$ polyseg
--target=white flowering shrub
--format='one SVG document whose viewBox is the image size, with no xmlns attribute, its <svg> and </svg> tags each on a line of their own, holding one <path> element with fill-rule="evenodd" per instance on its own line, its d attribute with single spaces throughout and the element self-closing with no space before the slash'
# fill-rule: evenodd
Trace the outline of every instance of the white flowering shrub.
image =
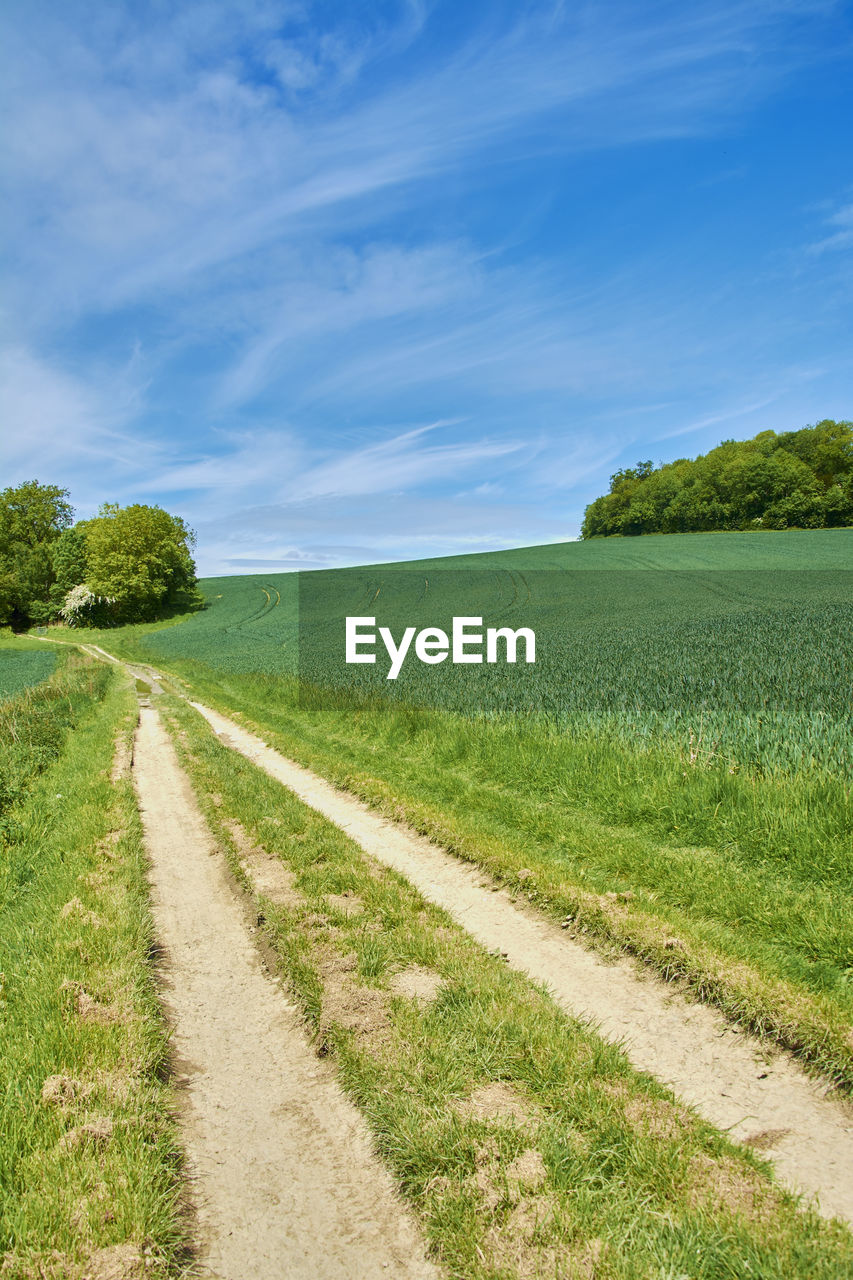
<svg viewBox="0 0 853 1280">
<path fill-rule="evenodd" d="M 95 594 L 84 584 L 79 584 L 71 589 L 67 594 L 59 612 L 64 622 L 70 626 L 84 625 L 95 621 L 95 614 L 100 611 L 101 606 L 115 604 L 115 597 L 100 596 Z"/>
</svg>

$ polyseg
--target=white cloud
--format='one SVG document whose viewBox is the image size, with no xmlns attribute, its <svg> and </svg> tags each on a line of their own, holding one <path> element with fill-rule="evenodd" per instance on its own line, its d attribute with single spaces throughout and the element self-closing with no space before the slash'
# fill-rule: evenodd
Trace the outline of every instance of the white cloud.
<svg viewBox="0 0 853 1280">
<path fill-rule="evenodd" d="M 841 207 L 826 219 L 827 225 L 833 229 L 829 235 L 814 243 L 810 247 L 810 251 L 815 254 L 820 254 L 830 251 L 839 251 L 853 248 L 853 202 Z"/>
<path fill-rule="evenodd" d="M 425 443 L 426 434 L 448 424 L 436 423 L 429 427 L 421 427 L 388 440 L 361 448 L 309 469 L 298 479 L 298 494 L 307 497 L 363 495 L 417 487 L 438 479 L 456 479 L 470 469 L 516 453 L 523 447 L 521 443 L 512 441 L 466 441 L 462 443 Z"/>
<path fill-rule="evenodd" d="M 132 360 L 126 368 L 113 374 L 98 388 L 44 360 L 21 344 L 0 348 L 0 417 L 6 425 L 0 441 L 0 464 L 8 476 L 38 473 L 39 478 L 63 476 L 63 483 L 75 482 L 77 496 L 90 489 L 96 466 L 100 483 L 121 475 L 127 465 L 140 470 L 149 462 L 156 448 L 149 442 L 138 440 L 127 427 L 134 414 L 139 391 Z"/>
<path fill-rule="evenodd" d="M 228 434 L 220 433 L 210 441 L 217 448 L 196 456 L 179 442 L 175 442 L 171 457 L 161 457 L 161 464 L 157 469 L 138 481 L 138 490 L 149 493 L 202 493 L 219 506 L 225 494 L 232 495 L 231 501 L 239 500 L 238 495 L 262 492 L 265 498 L 270 491 L 291 483 L 291 478 L 305 466 L 306 451 L 294 432 L 281 429 L 273 431 L 267 429 Z"/>
<path fill-rule="evenodd" d="M 480 440 L 439 444 L 431 439 L 432 434 L 453 426 L 453 421 L 439 421 L 356 447 L 310 448 L 296 431 L 256 431 L 221 439 L 219 452 L 200 458 L 173 461 L 136 483 L 139 490 L 155 493 L 198 493 L 200 507 L 212 503 L 218 510 L 226 496 L 232 504 L 242 498 L 258 501 L 297 501 L 316 498 L 362 496 L 421 486 L 440 479 L 453 480 L 471 470 L 518 453 L 523 447 L 520 442 Z"/>
<path fill-rule="evenodd" d="M 370 245 L 360 252 L 339 247 L 322 255 L 322 261 L 303 257 L 279 263 L 275 289 L 252 289 L 253 310 L 247 339 L 236 362 L 225 372 L 214 400 L 218 409 L 242 404 L 271 383 L 281 371 L 301 362 L 308 345 L 338 341 L 345 334 L 349 345 L 357 345 L 367 326 L 432 314 L 451 305 L 469 308 L 483 287 L 475 253 L 454 245 L 427 245 L 408 251 L 393 245 Z M 403 330 L 397 324 L 395 337 Z"/>
</svg>

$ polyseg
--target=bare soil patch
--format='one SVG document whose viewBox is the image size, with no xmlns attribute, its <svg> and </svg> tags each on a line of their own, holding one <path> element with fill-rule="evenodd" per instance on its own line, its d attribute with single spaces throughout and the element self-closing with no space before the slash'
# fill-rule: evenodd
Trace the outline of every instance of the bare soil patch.
<svg viewBox="0 0 853 1280">
<path fill-rule="evenodd" d="M 443 985 L 442 977 L 432 970 L 416 964 L 394 974 L 390 979 L 389 988 L 392 993 L 414 1000 L 423 1005 L 431 1004 L 437 997 Z"/>
<path fill-rule="evenodd" d="M 267 898 L 272 902 L 290 908 L 297 908 L 304 904 L 304 899 L 297 889 L 295 876 L 279 859 L 254 843 L 240 823 L 232 820 L 225 824 L 235 843 L 242 867 L 257 893 Z"/>
<path fill-rule="evenodd" d="M 493 1220 L 485 1234 L 483 1243 L 486 1256 L 493 1267 L 505 1269 L 519 1280 L 532 1280 L 539 1277 L 566 1277 L 578 1274 L 563 1249 L 551 1243 L 544 1245 L 539 1237 L 540 1231 L 553 1216 L 556 1206 L 551 1195 L 536 1192 L 546 1173 L 541 1156 L 534 1148 L 526 1149 L 505 1168 L 496 1147 L 488 1143 L 479 1153 L 474 1181 L 480 1193 L 483 1209 Z"/>
<path fill-rule="evenodd" d="M 494 1081 L 478 1087 L 469 1097 L 458 1104 L 457 1110 L 461 1117 L 493 1123 L 508 1123 L 523 1127 L 532 1123 L 536 1117 L 531 1105 L 512 1085 L 502 1081 Z"/>
<path fill-rule="evenodd" d="M 536 1149 L 528 1148 L 507 1165 L 506 1174 L 507 1179 L 510 1183 L 516 1182 L 527 1188 L 535 1188 L 546 1178 L 546 1169 L 542 1156 Z"/>
<path fill-rule="evenodd" d="M 381 1041 L 388 1036 L 390 1025 L 386 993 L 379 989 L 363 985 L 356 979 L 357 961 L 354 954 L 344 954 L 330 946 L 317 958 L 318 971 L 323 983 L 322 1008 L 319 1029 L 321 1039 L 326 1028 L 335 1024 L 362 1036 Z"/>
<path fill-rule="evenodd" d="M 135 1244 L 124 1243 L 97 1250 L 88 1261 L 81 1276 L 81 1280 L 143 1280 L 147 1271 L 146 1260 L 143 1250 Z"/>
<path fill-rule="evenodd" d="M 348 917 L 352 917 L 362 914 L 365 906 L 357 894 L 349 892 L 334 894 L 328 894 L 324 895 L 326 902 L 330 908 Z"/>
<path fill-rule="evenodd" d="M 112 1004 L 103 1003 L 94 997 L 78 982 L 67 980 L 62 984 L 62 990 L 70 994 L 72 1007 L 75 1013 L 84 1021 L 106 1025 L 120 1021 L 124 1015 L 121 1009 Z"/>
</svg>

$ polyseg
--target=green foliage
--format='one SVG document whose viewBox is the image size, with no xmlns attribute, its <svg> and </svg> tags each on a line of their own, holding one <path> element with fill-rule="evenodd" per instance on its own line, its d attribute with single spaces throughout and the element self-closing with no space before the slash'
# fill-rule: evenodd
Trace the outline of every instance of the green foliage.
<svg viewBox="0 0 853 1280">
<path fill-rule="evenodd" d="M 0 704 L 0 818 L 30 787 L 34 778 L 55 761 L 62 751 L 68 733 L 93 706 L 103 698 L 109 685 L 110 671 L 101 664 L 96 665 L 78 656 L 67 657 L 52 679 L 25 690 L 16 697 Z"/>
<path fill-rule="evenodd" d="M 126 741 L 136 717 L 135 695 L 107 667 L 75 658 L 56 681 L 54 701 L 44 700 L 45 685 L 22 701 L 15 714 L 13 743 L 8 743 L 8 719 L 0 729 L 5 769 L 8 751 L 21 755 L 12 772 L 29 781 L 13 796 L 0 824 L 0 903 L 3 981 L 0 985 L 0 1268 L 5 1280 L 143 1274 L 151 1280 L 186 1275 L 182 1245 L 187 1229 L 173 1095 L 168 1080 L 168 1043 L 150 962 L 153 945 L 141 828 L 129 779 L 110 782 L 117 731 Z M 80 1127 L 96 1121 L 114 1126 L 111 1141 L 79 1143 Z M 84 992 L 107 1011 L 105 1021 L 80 1016 L 78 998 Z M 106 1249 L 131 1254 L 124 1264 Z M 73 703 L 73 729 L 69 728 L 68 699 Z M 34 777 L 34 749 L 42 772 Z M 50 739 L 51 726 L 65 719 Z"/>
<path fill-rule="evenodd" d="M 88 569 L 85 532 L 82 523 L 64 530 L 51 546 L 51 558 L 54 575 L 54 581 L 50 596 L 51 604 L 55 613 L 59 610 L 69 591 L 86 581 Z"/>
<path fill-rule="evenodd" d="M 638 463 L 636 467 L 618 471 L 611 478 L 609 493 L 596 499 L 586 509 L 582 530 L 583 537 L 759 528 L 769 529 L 834 527 L 853 524 L 853 422 L 826 420 L 798 431 L 781 433 L 765 431 L 745 442 L 727 441 L 693 461 L 682 459 L 654 468 L 650 462 Z"/>
<path fill-rule="evenodd" d="M 170 515 L 160 507 L 137 504 L 122 508 L 115 504 L 104 504 L 98 517 L 83 523 L 87 569 L 86 585 L 94 596 L 111 601 L 110 615 L 112 621 L 131 622 L 152 620 L 165 608 L 185 607 L 194 601 L 196 590 L 195 567 L 191 553 L 196 537 L 180 517 Z"/>
<path fill-rule="evenodd" d="M 142 621 L 161 616 L 164 610 L 195 607 L 199 602 L 192 551 L 195 536 L 182 519 L 152 506 L 105 504 L 97 517 L 71 526 L 72 513 L 67 490 L 33 481 L 0 492 L 0 624 L 19 629 L 59 618 L 72 592 L 83 592 L 87 607 L 72 611 L 74 623 L 109 625 L 118 622 Z"/>
<path fill-rule="evenodd" d="M 55 578 L 52 549 L 62 532 L 72 523 L 72 509 L 67 500 L 69 491 L 52 485 L 42 485 L 34 480 L 0 492 L 0 625 L 11 625 L 17 628 L 47 620 L 50 615 L 50 594 Z"/>
</svg>

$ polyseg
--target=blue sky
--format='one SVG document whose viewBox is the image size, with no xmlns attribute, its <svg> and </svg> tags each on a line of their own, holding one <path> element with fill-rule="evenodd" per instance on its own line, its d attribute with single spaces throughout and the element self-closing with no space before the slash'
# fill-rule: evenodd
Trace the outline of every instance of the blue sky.
<svg viewBox="0 0 853 1280">
<path fill-rule="evenodd" d="M 7 2 L 1 55 L 5 241 L 0 318 L 3 485 L 34 477 L 68 486 L 81 516 L 105 500 L 159 502 L 197 527 L 201 572 L 246 572 L 439 554 L 575 537 L 585 507 L 620 465 L 694 455 L 721 440 L 853 414 L 853 11 L 834 3 L 546 3 L 413 0 L 92 4 Z"/>
</svg>

